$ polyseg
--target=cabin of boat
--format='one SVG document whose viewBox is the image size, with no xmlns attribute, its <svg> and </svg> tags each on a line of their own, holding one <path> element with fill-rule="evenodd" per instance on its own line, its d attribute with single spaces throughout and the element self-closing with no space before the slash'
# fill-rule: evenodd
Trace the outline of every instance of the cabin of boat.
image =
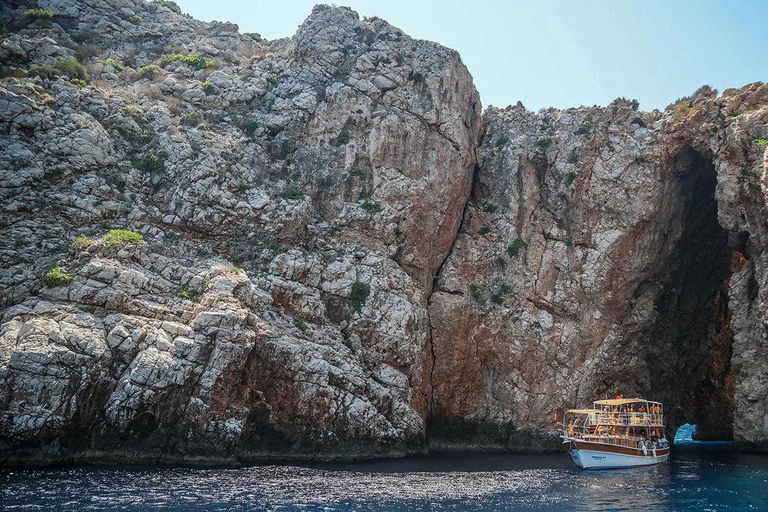
<svg viewBox="0 0 768 512">
<path fill-rule="evenodd" d="M 663 404 L 641 398 L 618 398 L 594 401 L 592 409 L 573 409 L 565 412 L 561 429 L 561 437 L 564 443 L 569 444 L 569 452 L 576 464 L 585 469 L 626 467 L 652 465 L 669 460 L 669 444 L 665 437 Z"/>
</svg>

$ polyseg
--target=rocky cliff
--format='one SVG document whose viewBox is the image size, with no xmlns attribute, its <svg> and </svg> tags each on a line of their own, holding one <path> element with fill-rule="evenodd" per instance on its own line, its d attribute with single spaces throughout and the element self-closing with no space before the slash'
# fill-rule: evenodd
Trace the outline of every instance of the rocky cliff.
<svg viewBox="0 0 768 512">
<path fill-rule="evenodd" d="M 662 112 L 643 112 L 624 99 L 599 107 L 529 112 L 521 105 L 481 112 L 480 99 L 457 53 L 433 43 L 413 39 L 378 18 L 363 19 L 347 8 L 317 6 L 292 38 L 267 42 L 228 23 L 202 23 L 182 14 L 173 2 L 15 0 L 2 12 L 0 107 L 0 198 L 0 457 L 6 464 L 75 461 L 243 462 L 267 459 L 351 458 L 410 454 L 432 449 L 557 449 L 551 430 L 554 413 L 608 394 L 644 394 L 665 401 L 671 426 L 695 421 L 704 437 L 733 437 L 745 446 L 768 448 L 768 352 L 766 348 L 765 151 L 768 144 L 768 86 L 754 84 L 718 95 L 706 87 Z"/>
</svg>

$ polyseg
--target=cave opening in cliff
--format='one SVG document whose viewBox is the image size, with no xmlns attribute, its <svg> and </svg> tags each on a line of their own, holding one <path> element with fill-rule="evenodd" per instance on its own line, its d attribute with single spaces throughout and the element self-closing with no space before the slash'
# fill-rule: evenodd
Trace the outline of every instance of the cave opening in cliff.
<svg viewBox="0 0 768 512">
<path fill-rule="evenodd" d="M 685 424 L 696 425 L 697 439 L 731 439 L 733 435 L 734 386 L 731 368 L 732 333 L 730 329 L 727 286 L 731 273 L 731 261 L 735 254 L 741 255 L 743 243 L 718 223 L 716 193 L 717 175 L 710 156 L 685 147 L 672 158 L 669 193 L 665 206 L 668 225 L 664 236 L 676 240 L 670 254 L 663 261 L 658 274 L 660 289 L 656 302 L 657 319 L 649 342 L 653 345 L 648 361 L 653 396 L 664 397 L 670 434 L 674 435 L 677 426 Z"/>
</svg>

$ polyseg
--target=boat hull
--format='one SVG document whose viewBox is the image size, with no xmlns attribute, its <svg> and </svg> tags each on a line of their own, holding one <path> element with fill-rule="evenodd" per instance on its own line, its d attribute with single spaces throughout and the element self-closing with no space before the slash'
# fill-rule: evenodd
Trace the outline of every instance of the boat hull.
<svg viewBox="0 0 768 512">
<path fill-rule="evenodd" d="M 598 443 L 578 442 L 571 441 L 569 452 L 576 465 L 584 469 L 601 469 L 634 467 L 654 465 L 667 461 L 669 457 L 669 448 L 655 450 L 647 450 L 645 454 L 641 450 Z"/>
</svg>

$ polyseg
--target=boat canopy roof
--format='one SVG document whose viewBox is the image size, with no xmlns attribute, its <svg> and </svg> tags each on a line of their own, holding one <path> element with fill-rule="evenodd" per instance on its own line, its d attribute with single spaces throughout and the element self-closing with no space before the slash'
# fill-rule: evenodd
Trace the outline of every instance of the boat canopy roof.
<svg viewBox="0 0 768 512">
<path fill-rule="evenodd" d="M 583 414 L 600 413 L 601 411 L 597 409 L 572 409 L 565 411 L 566 414 L 570 413 L 577 414 Z"/>
<path fill-rule="evenodd" d="M 649 403 L 660 404 L 660 402 L 655 402 L 651 401 L 641 398 L 622 398 L 618 399 L 612 399 L 598 400 L 593 403 L 596 405 L 623 405 L 641 402 L 644 403 Z"/>
</svg>

